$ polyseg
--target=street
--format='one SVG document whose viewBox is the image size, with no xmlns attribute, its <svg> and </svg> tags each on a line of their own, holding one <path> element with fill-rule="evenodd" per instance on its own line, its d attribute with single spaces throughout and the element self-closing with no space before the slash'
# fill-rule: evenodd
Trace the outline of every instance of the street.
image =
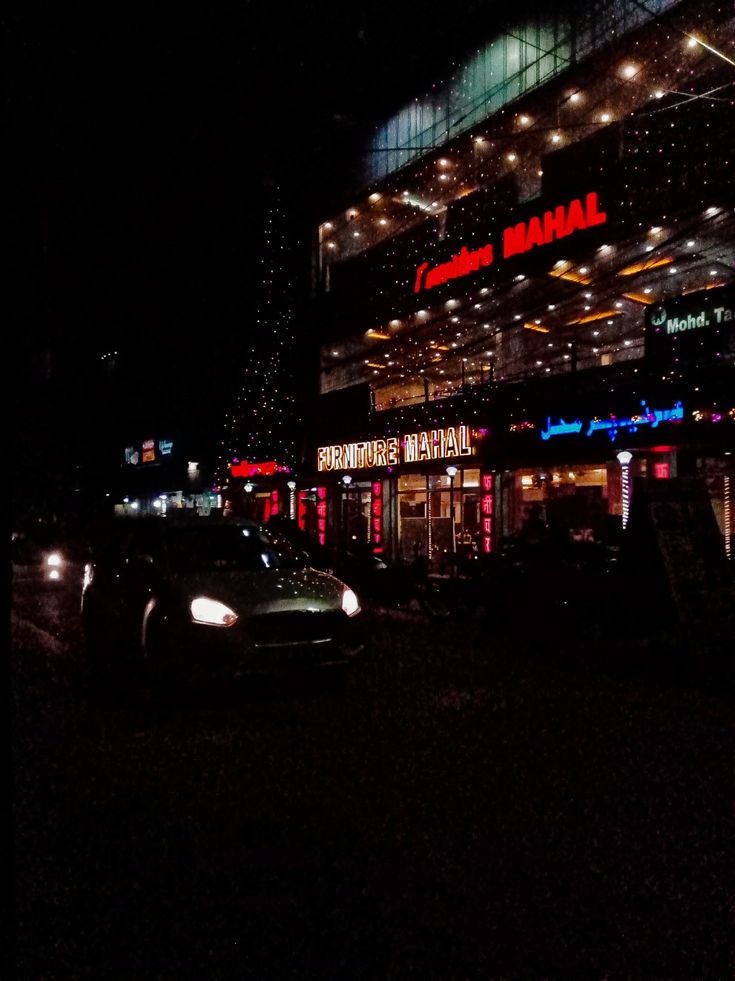
<svg viewBox="0 0 735 981">
<path fill-rule="evenodd" d="M 18 581 L 14 584 L 11 625 L 14 967 L 18 979 L 343 979 L 724 978 L 732 975 L 732 692 L 643 644 L 636 650 L 608 640 L 600 630 L 536 617 L 498 627 L 489 616 L 430 616 L 423 611 L 367 609 L 369 643 L 360 666 L 342 683 L 282 683 L 172 700 L 153 713 L 133 704 L 91 704 L 85 693 L 77 588 L 51 590 Z"/>
</svg>

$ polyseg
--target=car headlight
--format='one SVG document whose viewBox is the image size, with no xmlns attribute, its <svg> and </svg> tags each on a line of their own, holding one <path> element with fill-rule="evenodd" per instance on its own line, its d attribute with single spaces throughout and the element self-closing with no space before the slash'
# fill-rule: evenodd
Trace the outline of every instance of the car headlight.
<svg viewBox="0 0 735 981">
<path fill-rule="evenodd" d="M 342 594 L 342 609 L 349 617 L 353 616 L 360 611 L 360 607 L 358 599 L 355 593 L 347 587 Z"/>
<path fill-rule="evenodd" d="M 190 612 L 194 622 L 218 626 L 230 627 L 238 620 L 238 615 L 230 608 L 221 602 L 202 596 L 192 600 L 190 604 Z"/>
</svg>

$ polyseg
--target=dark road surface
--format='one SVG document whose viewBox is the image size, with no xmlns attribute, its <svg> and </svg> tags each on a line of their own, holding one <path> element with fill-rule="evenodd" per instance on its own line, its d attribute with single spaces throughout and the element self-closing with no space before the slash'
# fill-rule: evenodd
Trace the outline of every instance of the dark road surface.
<svg viewBox="0 0 735 981">
<path fill-rule="evenodd" d="M 175 700 L 153 711 L 127 704 L 91 704 L 85 694 L 75 591 L 44 591 L 17 580 L 11 614 L 13 939 L 11 976 L 28 981 L 263 979 L 619 979 L 732 977 L 733 722 L 729 690 L 644 644 L 613 642 L 591 628 L 529 616 L 516 629 L 494 627 L 491 617 L 368 612 L 370 642 L 361 667 L 343 684 L 282 685 Z"/>
</svg>

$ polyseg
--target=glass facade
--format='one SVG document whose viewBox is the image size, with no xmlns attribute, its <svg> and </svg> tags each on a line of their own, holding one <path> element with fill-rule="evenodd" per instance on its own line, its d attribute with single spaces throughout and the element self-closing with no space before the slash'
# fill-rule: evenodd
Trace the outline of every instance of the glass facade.
<svg viewBox="0 0 735 981">
<path fill-rule="evenodd" d="M 658 16 L 678 0 L 653 0 L 645 5 L 629 0 L 603 2 L 573 3 L 568 9 L 551 12 L 541 21 L 521 23 L 495 38 L 462 64 L 446 83 L 422 98 L 413 100 L 376 131 L 365 165 L 365 183 L 369 185 L 384 178 L 429 151 L 470 129 L 515 99 L 550 80 L 570 65 L 609 44 L 611 40 Z"/>
</svg>

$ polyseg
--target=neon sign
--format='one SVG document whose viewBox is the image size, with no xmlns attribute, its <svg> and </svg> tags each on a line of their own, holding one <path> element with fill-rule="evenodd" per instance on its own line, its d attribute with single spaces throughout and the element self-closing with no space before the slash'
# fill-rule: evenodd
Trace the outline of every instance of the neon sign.
<svg viewBox="0 0 735 981">
<path fill-rule="evenodd" d="M 391 437 L 353 443 L 319 447 L 317 451 L 317 469 L 322 472 L 343 469 L 363 469 L 382 466 L 395 466 L 402 462 L 409 463 L 471 455 L 473 451 L 470 442 L 470 428 L 465 424 L 407 434 L 402 437 Z"/>
<path fill-rule="evenodd" d="M 671 409 L 658 409 L 650 410 L 645 401 L 641 401 L 643 412 L 627 418 L 622 418 L 612 415 L 606 419 L 593 418 L 587 421 L 584 435 L 588 436 L 597 431 L 606 431 L 613 442 L 616 438 L 619 431 L 623 430 L 629 433 L 636 433 L 640 426 L 647 425 L 656 429 L 661 422 L 677 422 L 683 420 L 684 412 L 681 401 L 677 401 Z M 546 428 L 541 430 L 540 436 L 545 441 L 555 436 L 581 433 L 585 428 L 585 424 L 578 418 L 571 422 L 561 419 L 556 423 L 552 424 L 551 417 L 547 417 Z"/>
<path fill-rule="evenodd" d="M 230 469 L 233 477 L 241 477 L 272 476 L 278 472 L 289 472 L 289 468 L 278 464 L 274 461 L 269 461 L 258 463 L 250 463 L 245 460 L 240 461 L 236 459 L 231 465 Z"/>
<path fill-rule="evenodd" d="M 599 200 L 597 192 L 590 192 L 583 199 L 577 198 L 565 205 L 559 205 L 525 221 L 506 227 L 503 232 L 502 258 L 509 258 L 566 237 L 578 231 L 604 224 L 607 220 L 607 214 L 599 210 Z M 413 289 L 415 294 L 474 272 L 493 263 L 495 251 L 493 244 L 489 243 L 472 251 L 465 246 L 449 260 L 433 267 L 427 262 L 423 262 L 416 270 Z"/>
<path fill-rule="evenodd" d="M 493 531 L 492 527 L 494 507 L 493 475 L 488 473 L 481 474 L 481 484 L 482 492 L 481 501 L 482 523 L 482 549 L 484 554 L 489 554 L 493 548 Z"/>
<path fill-rule="evenodd" d="M 317 512 L 317 523 L 318 541 L 320 545 L 325 545 L 326 537 L 327 504 L 326 499 L 326 487 L 322 486 L 316 488 L 317 500 L 316 508 Z"/>
<path fill-rule="evenodd" d="M 379 553 L 383 551 L 382 542 L 382 521 L 383 509 L 382 484 L 379 480 L 371 483 L 371 535 L 373 543 L 373 553 Z"/>
</svg>

